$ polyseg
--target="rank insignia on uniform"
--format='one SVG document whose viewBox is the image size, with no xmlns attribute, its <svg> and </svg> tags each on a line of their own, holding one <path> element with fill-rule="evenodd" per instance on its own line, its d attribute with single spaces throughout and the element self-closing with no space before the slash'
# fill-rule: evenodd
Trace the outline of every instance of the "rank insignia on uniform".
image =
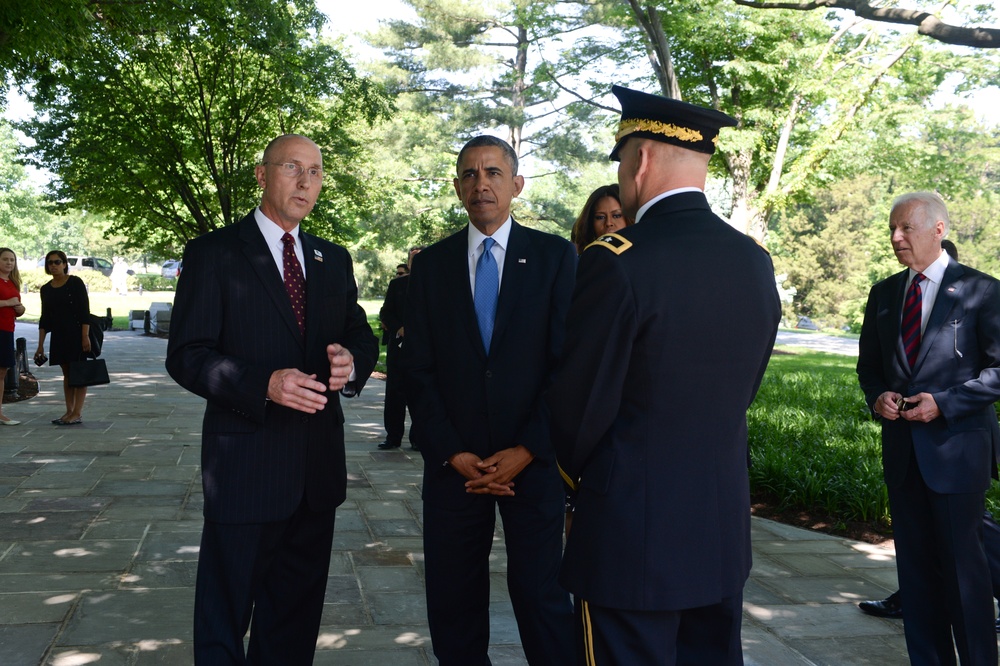
<svg viewBox="0 0 1000 666">
<path fill-rule="evenodd" d="M 601 236 L 591 243 L 585 250 L 593 246 L 603 247 L 610 250 L 616 254 L 620 254 L 633 246 L 632 242 L 620 235 L 612 233 Z"/>
<path fill-rule="evenodd" d="M 770 253 L 768 249 L 761 241 L 756 238 L 752 236 L 750 237 L 753 238 L 753 239 L 763 251 L 769 255 L 770 255 Z"/>
<path fill-rule="evenodd" d="M 317 249 L 314 249 L 314 260 L 321 262 L 323 262 L 323 256 L 321 251 Z"/>
</svg>

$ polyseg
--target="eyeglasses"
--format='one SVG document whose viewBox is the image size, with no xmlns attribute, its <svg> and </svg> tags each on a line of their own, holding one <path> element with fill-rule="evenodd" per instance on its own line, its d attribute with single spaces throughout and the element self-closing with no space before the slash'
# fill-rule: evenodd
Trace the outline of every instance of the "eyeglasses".
<svg viewBox="0 0 1000 666">
<path fill-rule="evenodd" d="M 60 259 L 55 259 L 53 260 L 48 260 L 46 261 L 46 265 L 60 265 L 64 262 Z"/>
<path fill-rule="evenodd" d="M 323 179 L 323 172 L 322 168 L 316 167 L 305 167 L 299 164 L 290 162 L 282 163 L 274 163 L 262 162 L 263 166 L 269 164 L 278 167 L 278 172 L 286 176 L 297 178 L 306 173 L 312 178 Z"/>
</svg>

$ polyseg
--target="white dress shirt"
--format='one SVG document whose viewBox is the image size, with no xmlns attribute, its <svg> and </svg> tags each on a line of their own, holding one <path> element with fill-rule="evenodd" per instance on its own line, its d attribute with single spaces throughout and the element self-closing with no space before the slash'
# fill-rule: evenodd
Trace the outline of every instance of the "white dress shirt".
<svg viewBox="0 0 1000 666">
<path fill-rule="evenodd" d="M 944 274 L 951 258 L 943 249 L 938 258 L 921 272 L 926 279 L 921 284 L 921 337 L 923 334 L 930 314 L 932 310 L 943 279 Z M 911 284 L 918 271 L 909 268 L 909 273 L 904 294 L 908 293 Z"/>
<path fill-rule="evenodd" d="M 475 295 L 475 277 L 477 262 L 483 251 L 483 242 L 487 236 L 470 223 L 468 227 L 468 263 L 471 293 Z M 512 217 L 510 217 L 490 236 L 495 242 L 491 250 L 498 267 L 498 287 L 502 284 L 503 268 L 506 251 L 512 226 Z"/>
<path fill-rule="evenodd" d="M 281 240 L 285 232 L 279 225 L 268 218 L 258 207 L 254 212 L 255 220 L 264 238 L 282 278 L 284 281 L 284 242 Z M 300 226 L 296 225 L 294 229 L 288 232 L 294 239 L 294 249 L 303 273 L 303 279 L 307 279 L 306 270 L 306 264 L 299 232 Z"/>
</svg>

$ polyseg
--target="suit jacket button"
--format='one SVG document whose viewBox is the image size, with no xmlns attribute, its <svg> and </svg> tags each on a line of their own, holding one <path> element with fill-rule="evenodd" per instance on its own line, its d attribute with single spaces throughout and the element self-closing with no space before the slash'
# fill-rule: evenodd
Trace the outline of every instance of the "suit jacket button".
<svg viewBox="0 0 1000 666">
<path fill-rule="evenodd" d="M 485 375 L 487 379 L 491 379 L 492 377 L 492 372 L 488 370 L 487 370 L 485 374 Z"/>
</svg>

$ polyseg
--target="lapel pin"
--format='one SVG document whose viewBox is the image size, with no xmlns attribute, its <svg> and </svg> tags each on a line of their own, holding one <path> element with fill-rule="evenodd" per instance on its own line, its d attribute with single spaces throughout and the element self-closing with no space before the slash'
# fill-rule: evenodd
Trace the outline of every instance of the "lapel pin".
<svg viewBox="0 0 1000 666">
<path fill-rule="evenodd" d="M 526 259 L 524 258 L 519 258 L 518 261 L 518 263 L 522 264 L 526 264 Z"/>
<path fill-rule="evenodd" d="M 947 292 L 953 292 L 955 291 L 955 287 L 953 286 L 949 286 L 947 290 L 949 291 Z"/>
<path fill-rule="evenodd" d="M 323 256 L 321 251 L 317 249 L 314 249 L 314 260 L 321 262 L 323 261 Z"/>
</svg>

